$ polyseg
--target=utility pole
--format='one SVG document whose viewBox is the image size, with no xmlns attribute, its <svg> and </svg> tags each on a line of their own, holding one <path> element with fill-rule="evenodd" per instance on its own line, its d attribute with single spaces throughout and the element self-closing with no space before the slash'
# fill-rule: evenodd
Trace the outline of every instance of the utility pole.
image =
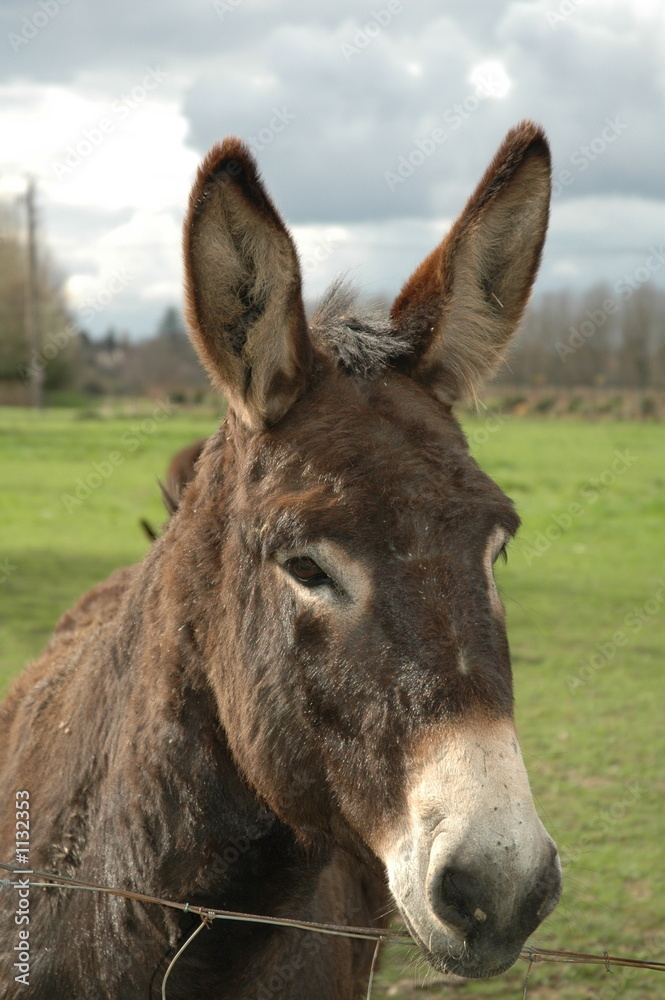
<svg viewBox="0 0 665 1000">
<path fill-rule="evenodd" d="M 41 408 L 43 404 L 42 384 L 43 380 L 43 369 L 38 363 L 41 344 L 39 297 L 39 284 L 37 263 L 36 216 L 36 186 L 33 177 L 28 177 L 26 194 L 27 220 L 27 254 L 25 312 L 25 337 L 30 354 L 29 371 L 30 392 L 32 407 Z"/>
</svg>

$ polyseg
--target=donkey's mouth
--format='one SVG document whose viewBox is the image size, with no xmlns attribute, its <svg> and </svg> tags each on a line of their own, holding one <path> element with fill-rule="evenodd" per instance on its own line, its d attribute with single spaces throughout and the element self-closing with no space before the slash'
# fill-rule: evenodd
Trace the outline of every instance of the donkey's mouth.
<svg viewBox="0 0 665 1000">
<path fill-rule="evenodd" d="M 408 931 L 427 962 L 439 972 L 469 979 L 485 979 L 495 977 L 507 971 L 520 956 L 522 945 L 518 944 L 509 949 L 503 949 L 500 959 L 496 951 L 481 947 L 475 947 L 471 941 L 450 939 L 447 950 L 434 952 L 422 939 L 405 913 L 401 910 L 401 914 Z"/>
<path fill-rule="evenodd" d="M 442 876 L 435 864 L 435 879 L 429 871 L 424 893 L 404 884 L 402 892 L 392 891 L 409 932 L 428 962 L 438 971 L 470 979 L 489 978 L 500 975 L 512 966 L 519 957 L 525 942 L 557 903 L 561 890 L 561 877 L 558 856 L 552 843 L 549 859 L 545 860 L 539 876 L 534 877 L 530 887 L 509 899 L 511 880 L 499 879 L 497 885 L 489 885 L 480 878 L 473 878 L 458 867 L 449 866 Z"/>
<path fill-rule="evenodd" d="M 536 814 L 512 719 L 462 724 L 450 729 L 425 759 L 409 790 L 405 822 L 383 852 L 391 891 L 413 937 L 428 961 L 439 971 L 469 978 L 487 978 L 501 974 L 516 961 L 526 940 L 558 902 L 561 890 L 561 871 L 556 847 Z"/>
</svg>

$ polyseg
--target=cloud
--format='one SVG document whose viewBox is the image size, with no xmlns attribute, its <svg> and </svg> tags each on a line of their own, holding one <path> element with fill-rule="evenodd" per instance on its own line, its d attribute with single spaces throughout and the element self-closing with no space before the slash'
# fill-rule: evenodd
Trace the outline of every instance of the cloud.
<svg viewBox="0 0 665 1000">
<path fill-rule="evenodd" d="M 526 116 L 544 122 L 553 145 L 555 190 L 551 235 L 540 279 L 543 288 L 570 281 L 582 284 L 613 276 L 615 267 L 637 267 L 663 220 L 665 185 L 659 142 L 665 93 L 665 10 L 657 0 L 521 0 L 488 5 L 486 0 L 450 0 L 443 13 L 435 0 L 408 6 L 404 0 L 342 0 L 334 5 L 300 0 L 199 0 L 89 5 L 80 0 L 46 0 L 3 4 L 0 31 L 6 49 L 0 88 L 0 124 L 8 152 L 0 167 L 0 189 L 17 191 L 27 170 L 37 175 L 48 239 L 69 277 L 68 287 L 74 306 L 129 261 L 136 277 L 93 323 L 96 330 L 120 317 L 138 334 L 154 328 L 160 308 L 180 298 L 179 227 L 197 160 L 213 142 L 232 132 L 250 141 L 276 203 L 295 230 L 305 264 L 307 292 L 315 296 L 339 270 L 350 269 L 368 292 L 394 293 L 462 207 L 508 128 Z"/>
</svg>

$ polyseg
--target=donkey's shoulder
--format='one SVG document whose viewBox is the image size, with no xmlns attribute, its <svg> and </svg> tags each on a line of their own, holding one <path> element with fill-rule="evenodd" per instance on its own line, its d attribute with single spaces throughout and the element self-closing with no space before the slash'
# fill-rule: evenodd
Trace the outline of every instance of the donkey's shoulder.
<svg viewBox="0 0 665 1000">
<path fill-rule="evenodd" d="M 53 634 L 46 648 L 45 652 L 54 646 L 75 638 L 79 642 L 83 631 L 98 627 L 115 617 L 126 594 L 137 573 L 140 563 L 130 566 L 117 569 L 105 580 L 95 585 L 81 597 L 73 607 L 64 613 L 57 623 Z"/>
<path fill-rule="evenodd" d="M 63 614 L 42 653 L 19 675 L 4 704 L 0 705 L 0 727 L 8 739 L 13 725 L 22 717 L 40 708 L 39 715 L 43 715 L 43 709 L 54 700 L 57 690 L 61 689 L 72 671 L 82 647 L 90 641 L 98 642 L 116 620 L 139 569 L 138 564 L 116 570 L 104 581 L 96 585 L 83 595 L 74 606 Z"/>
</svg>

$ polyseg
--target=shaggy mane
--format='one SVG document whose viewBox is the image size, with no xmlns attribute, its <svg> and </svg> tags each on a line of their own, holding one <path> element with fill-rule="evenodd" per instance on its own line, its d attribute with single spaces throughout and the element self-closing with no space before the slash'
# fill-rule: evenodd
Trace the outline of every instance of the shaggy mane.
<svg viewBox="0 0 665 1000">
<path fill-rule="evenodd" d="M 398 359 L 411 351 L 412 345 L 393 328 L 387 310 L 378 304 L 360 302 L 357 290 L 346 279 L 338 279 L 328 290 L 310 320 L 310 326 L 313 337 L 326 354 L 334 358 L 338 366 L 348 374 L 363 378 L 374 377 Z"/>
</svg>

